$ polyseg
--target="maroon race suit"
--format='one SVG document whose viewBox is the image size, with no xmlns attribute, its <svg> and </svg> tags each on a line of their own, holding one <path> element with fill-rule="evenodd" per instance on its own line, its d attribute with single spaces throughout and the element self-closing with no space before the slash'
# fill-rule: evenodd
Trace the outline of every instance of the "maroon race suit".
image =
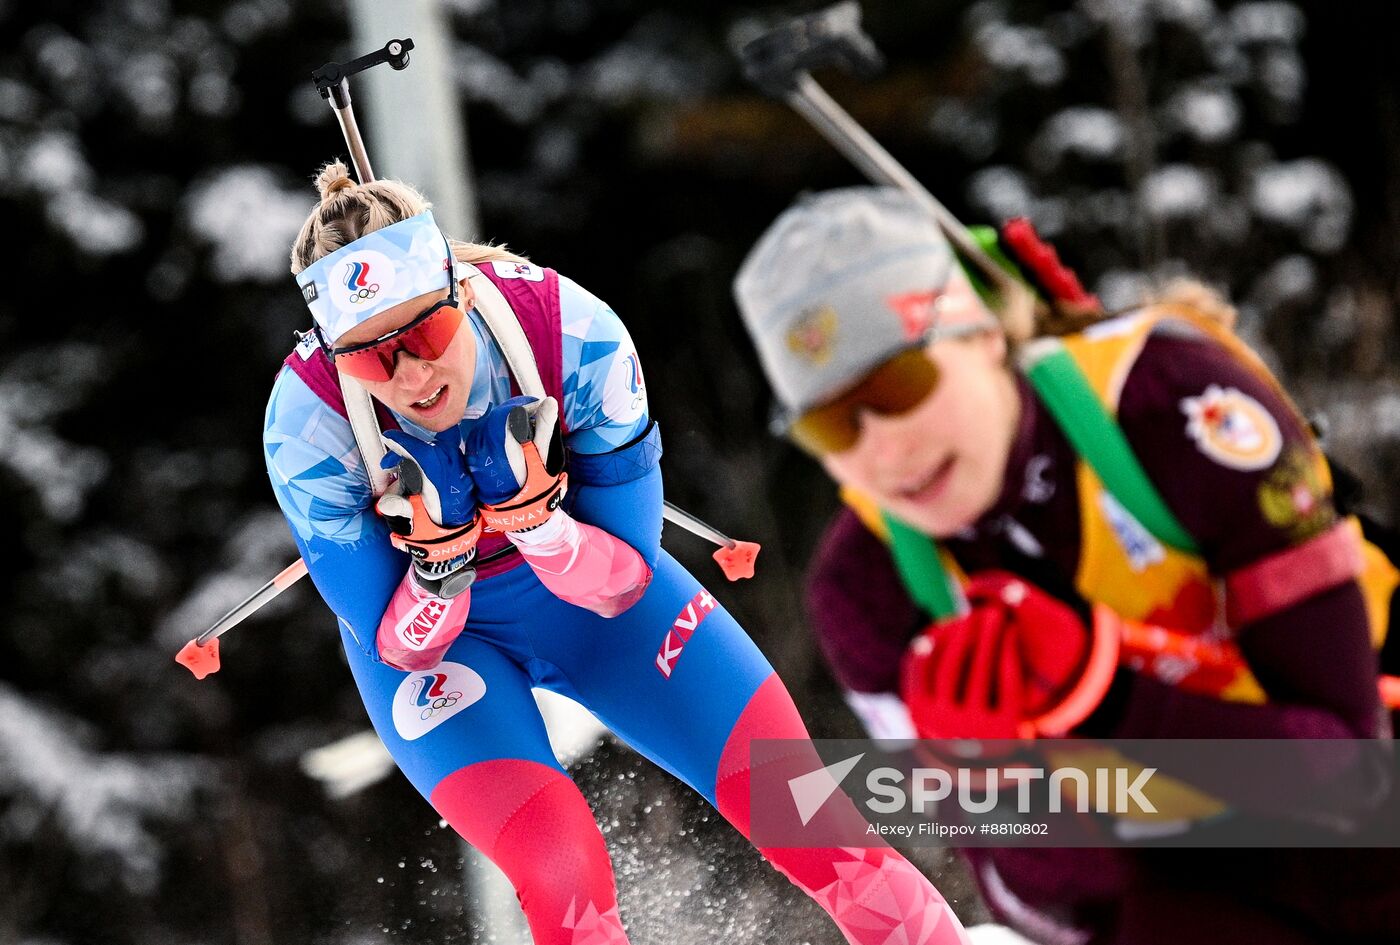
<svg viewBox="0 0 1400 945">
<path fill-rule="evenodd" d="M 1001 918 L 1040 940 L 1116 943 L 1400 941 L 1400 857 L 1393 850 L 966 850 L 988 903 Z M 1075 732 L 1117 738 L 1371 738 L 1390 734 L 1376 694 L 1377 664 L 1360 587 L 1352 580 L 1238 629 L 1238 644 L 1271 701 L 1263 705 L 1236 703 L 1184 691 L 1121 668 L 1102 704 Z M 1271 469 L 1245 471 L 1211 458 L 1189 433 L 1181 403 L 1214 385 L 1237 389 L 1262 404 L 1275 419 L 1284 440 L 1280 455 L 1317 449 L 1310 435 L 1272 389 L 1209 339 L 1152 335 L 1125 381 L 1117 417 L 1130 446 L 1172 511 L 1194 538 L 1211 573 L 1220 577 L 1314 536 L 1336 522 L 1329 494 L 1291 522 L 1270 522 L 1258 494 Z M 1076 454 L 1049 413 L 1018 374 L 1021 413 L 1000 496 L 977 522 L 943 543 L 966 573 L 992 568 L 1013 572 L 1079 609 L 1086 620 L 1089 610 L 1073 584 L 1081 550 Z M 808 570 L 807 605 L 817 641 L 835 679 L 849 693 L 897 692 L 900 662 L 908 643 L 928 622 L 901 584 L 888 548 L 847 508 L 830 523 Z"/>
</svg>

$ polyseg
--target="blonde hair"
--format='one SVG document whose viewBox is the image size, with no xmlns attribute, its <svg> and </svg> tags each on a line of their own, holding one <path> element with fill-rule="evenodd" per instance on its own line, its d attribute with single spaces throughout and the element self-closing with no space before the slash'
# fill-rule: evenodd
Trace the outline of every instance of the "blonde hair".
<svg viewBox="0 0 1400 945">
<path fill-rule="evenodd" d="M 1238 317 L 1238 312 L 1221 291 L 1199 280 L 1185 277 L 1177 277 L 1148 291 L 1144 302 L 1144 306 L 1171 305 L 1191 309 L 1198 315 L 1219 325 L 1229 331 L 1234 331 Z"/>
<path fill-rule="evenodd" d="M 1178 277 L 1148 286 L 1137 303 L 1122 311 L 1105 312 L 1097 309 L 1069 310 L 1063 307 L 1037 304 L 1031 337 L 1060 336 L 1081 331 L 1096 323 L 1131 311 L 1160 306 L 1169 306 L 1189 309 L 1198 316 L 1216 323 L 1228 331 L 1233 331 L 1237 321 L 1237 310 L 1220 291 L 1197 279 L 1185 277 Z"/>
<path fill-rule="evenodd" d="M 345 164 L 338 159 L 324 165 L 317 174 L 315 184 L 320 200 L 303 225 L 291 248 L 291 271 L 295 276 L 313 263 L 371 232 L 417 215 L 430 208 L 430 202 L 412 186 L 392 179 L 377 180 L 361 184 L 353 181 Z M 449 239 L 457 261 L 474 264 L 491 261 L 528 262 L 526 258 L 510 251 L 503 245 L 469 242 Z"/>
</svg>

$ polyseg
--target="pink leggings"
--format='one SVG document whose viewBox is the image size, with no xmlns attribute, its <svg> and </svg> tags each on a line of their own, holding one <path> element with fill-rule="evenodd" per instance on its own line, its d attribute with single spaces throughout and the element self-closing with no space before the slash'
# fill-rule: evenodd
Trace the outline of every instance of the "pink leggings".
<svg viewBox="0 0 1400 945">
<path fill-rule="evenodd" d="M 585 799 L 570 778 L 551 767 L 534 761 L 505 758 L 476 762 L 445 777 L 431 793 L 432 804 L 466 840 L 495 862 L 512 882 L 530 926 L 535 945 L 619 945 L 629 942 L 619 918 L 613 871 L 605 844 Z M 935 888 L 902 855 L 884 845 L 861 848 L 759 848 L 764 857 L 830 914 L 852 945 L 966 945 L 963 929 Z M 782 681 L 773 673 L 756 690 L 724 744 L 714 787 L 715 804 L 722 815 L 746 837 L 750 836 L 749 744 L 752 739 L 808 739 L 807 732 Z M 860 816 L 840 792 L 827 804 L 848 806 L 842 816 Z M 807 747 L 800 765 L 817 764 L 815 751 Z"/>
</svg>

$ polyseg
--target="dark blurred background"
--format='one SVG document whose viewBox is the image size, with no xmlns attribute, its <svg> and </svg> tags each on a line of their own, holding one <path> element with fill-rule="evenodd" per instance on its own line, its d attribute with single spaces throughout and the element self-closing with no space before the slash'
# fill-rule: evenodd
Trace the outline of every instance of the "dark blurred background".
<svg viewBox="0 0 1400 945">
<path fill-rule="evenodd" d="M 302 771 L 301 756 L 366 726 L 328 612 L 309 587 L 297 587 L 225 639 L 223 673 L 198 683 L 170 659 L 179 646 L 295 557 L 263 472 L 258 439 L 270 380 L 307 316 L 287 272 L 287 245 L 315 199 L 310 175 L 344 144 L 307 75 L 322 62 L 359 55 L 340 0 L 0 2 L 0 206 L 7 245 L 0 297 L 0 483 L 14 529 L 0 586 L 0 944 L 469 942 L 482 931 L 451 832 L 397 774 L 339 800 Z M 1400 220 L 1400 92 L 1387 4 L 1203 0 L 867 2 L 865 24 L 891 61 L 875 81 L 820 75 L 828 90 L 969 223 L 1028 214 L 1110 305 L 1129 304 L 1150 279 L 1191 272 L 1225 289 L 1242 310 L 1242 332 L 1279 370 L 1306 410 L 1325 413 L 1329 450 L 1361 478 L 1369 511 L 1393 521 L 1400 442 L 1400 373 L 1395 366 Z M 573 277 L 615 306 L 636 338 L 665 440 L 667 495 L 728 532 L 764 543 L 756 579 L 726 586 L 698 540 L 668 529 L 667 546 L 714 588 L 776 664 L 819 737 L 858 733 L 809 643 L 800 610 L 801 567 L 836 498 L 816 466 L 764 432 L 769 399 L 729 296 L 729 280 L 754 238 L 800 191 L 859 183 L 857 174 L 793 114 L 743 83 L 727 45 L 775 15 L 807 8 L 621 0 L 444 0 L 482 222 L 481 232 Z M 839 941 L 825 919 L 683 789 L 621 747 L 605 742 L 577 770 L 617 858 L 623 914 L 635 941 Z M 956 870 L 928 861 L 966 916 L 979 914 Z"/>
</svg>

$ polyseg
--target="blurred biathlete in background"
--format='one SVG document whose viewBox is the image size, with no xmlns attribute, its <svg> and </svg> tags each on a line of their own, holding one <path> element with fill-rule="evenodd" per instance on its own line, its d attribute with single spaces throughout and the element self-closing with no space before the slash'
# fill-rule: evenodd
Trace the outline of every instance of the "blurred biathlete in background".
<svg viewBox="0 0 1400 945">
<path fill-rule="evenodd" d="M 544 687 L 580 701 L 622 739 L 699 792 L 747 837 L 751 738 L 808 739 L 793 702 L 766 659 L 724 608 L 661 548 L 662 498 L 659 433 L 650 417 L 637 353 L 615 312 L 575 283 L 501 248 L 446 241 L 421 194 L 396 181 L 355 184 L 335 162 L 316 181 L 321 198 L 292 247 L 292 266 L 316 328 L 288 358 L 273 387 L 266 417 L 265 458 L 276 495 L 319 592 L 337 616 L 350 666 L 377 732 L 411 782 L 464 838 L 497 863 L 513 883 L 537 945 L 625 943 L 608 852 L 585 799 L 554 757 L 530 688 Z M 884 846 L 865 849 L 762 849 L 762 854 L 826 910 L 852 944 L 899 942 L 951 945 L 966 941 L 960 925 L 934 887 L 900 855 Z M 399 485 L 376 502 L 346 412 L 336 372 L 355 377 L 375 399 Z M 517 318 L 547 397 L 512 396 L 527 387 L 474 302 L 489 296 Z M 859 816 L 848 800 L 832 804 L 839 816 Z"/>
<path fill-rule="evenodd" d="M 845 505 L 827 530 L 809 570 L 808 603 L 817 641 L 849 703 L 873 736 L 988 739 L 1081 734 L 1127 738 L 1389 739 L 1392 728 L 1378 698 L 1378 666 L 1397 570 L 1334 505 L 1329 467 L 1304 420 L 1258 357 L 1232 333 L 1233 310 L 1201 285 L 1178 284 L 1157 301 L 1109 318 L 1023 221 L 1007 226 L 1001 245 L 1045 298 L 1033 339 L 1009 339 L 924 209 L 898 191 L 856 187 L 806 198 L 781 216 L 755 246 L 736 279 L 735 296 L 784 415 L 783 428 L 842 485 Z M 1400 865 L 1392 851 L 1052 850 L 969 850 L 973 870 L 994 913 L 1040 942 L 1147 943 L 1400 941 Z M 1203 803 L 1201 821 L 1221 811 Z M 1190 818 L 1176 829 L 1204 829 Z"/>
</svg>

